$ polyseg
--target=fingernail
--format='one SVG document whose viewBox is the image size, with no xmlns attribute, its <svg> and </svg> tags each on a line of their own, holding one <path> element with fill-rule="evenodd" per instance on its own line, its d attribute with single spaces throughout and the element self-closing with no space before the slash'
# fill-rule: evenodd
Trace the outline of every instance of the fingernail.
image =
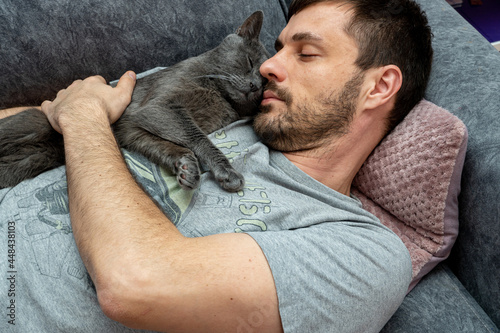
<svg viewBox="0 0 500 333">
<path fill-rule="evenodd" d="M 128 74 L 127 75 L 133 79 L 134 80 L 136 80 L 136 74 L 134 72 L 130 71 L 126 73 Z"/>
</svg>

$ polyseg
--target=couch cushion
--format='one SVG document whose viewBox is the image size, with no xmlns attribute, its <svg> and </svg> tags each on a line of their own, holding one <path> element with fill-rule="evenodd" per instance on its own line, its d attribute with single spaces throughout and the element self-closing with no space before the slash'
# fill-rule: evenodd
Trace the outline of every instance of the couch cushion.
<svg viewBox="0 0 500 333">
<path fill-rule="evenodd" d="M 407 116 L 381 143 L 374 151 L 360 170 L 353 183 L 353 192 L 362 202 L 364 207 L 378 217 L 382 223 L 392 229 L 403 241 L 410 252 L 413 268 L 413 279 L 409 289 L 413 288 L 419 280 L 441 261 L 447 258 L 458 234 L 458 196 L 460 192 L 460 183 L 467 143 L 467 132 L 465 126 L 457 117 L 430 102 L 423 100 Z"/>
</svg>

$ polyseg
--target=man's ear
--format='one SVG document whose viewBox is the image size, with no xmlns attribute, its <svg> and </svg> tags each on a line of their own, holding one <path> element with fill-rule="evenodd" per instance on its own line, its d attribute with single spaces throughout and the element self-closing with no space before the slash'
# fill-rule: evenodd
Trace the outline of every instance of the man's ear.
<svg viewBox="0 0 500 333">
<path fill-rule="evenodd" d="M 365 109 L 374 109 L 382 105 L 389 103 L 394 99 L 402 84 L 403 77 L 400 68 L 394 65 L 388 65 L 374 69 L 370 75 L 372 79 L 372 85 L 366 96 L 365 105 Z"/>
</svg>

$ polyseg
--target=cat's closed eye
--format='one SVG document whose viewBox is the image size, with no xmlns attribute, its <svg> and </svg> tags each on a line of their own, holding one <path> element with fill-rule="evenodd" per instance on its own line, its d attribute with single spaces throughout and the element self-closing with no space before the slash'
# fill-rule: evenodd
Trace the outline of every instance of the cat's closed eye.
<svg viewBox="0 0 500 333">
<path fill-rule="evenodd" d="M 250 69 L 253 69 L 253 63 L 250 57 L 250 56 L 247 55 L 247 63 Z"/>
</svg>

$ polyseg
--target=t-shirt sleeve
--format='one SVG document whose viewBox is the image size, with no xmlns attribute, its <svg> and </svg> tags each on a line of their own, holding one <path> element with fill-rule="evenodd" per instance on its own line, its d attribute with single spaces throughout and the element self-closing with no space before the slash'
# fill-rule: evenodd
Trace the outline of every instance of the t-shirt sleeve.
<svg viewBox="0 0 500 333">
<path fill-rule="evenodd" d="M 385 227 L 357 222 L 319 223 L 306 228 L 271 232 L 261 232 L 249 233 L 258 243 L 266 256 L 274 278 L 278 296 L 280 313 L 285 332 L 379 332 L 400 305 L 405 295 L 411 279 L 411 261 L 407 249 L 398 237 Z"/>
</svg>

